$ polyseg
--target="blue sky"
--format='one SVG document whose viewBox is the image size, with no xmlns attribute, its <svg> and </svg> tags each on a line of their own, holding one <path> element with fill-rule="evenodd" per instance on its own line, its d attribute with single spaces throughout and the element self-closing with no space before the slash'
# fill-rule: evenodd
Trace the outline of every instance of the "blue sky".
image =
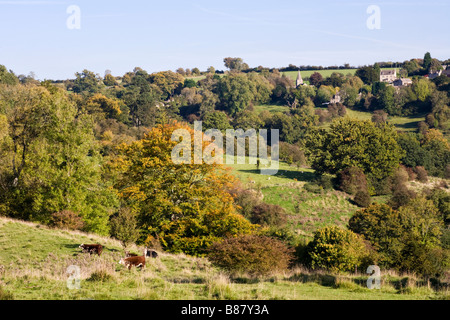
<svg viewBox="0 0 450 320">
<path fill-rule="evenodd" d="M 137 66 L 151 72 L 197 67 L 203 70 L 210 66 L 223 70 L 223 57 L 240 57 L 251 66 L 282 67 L 291 63 L 297 65 L 340 65 L 347 63 L 357 66 L 382 61 L 402 61 L 416 57 L 422 58 L 425 52 L 430 51 L 433 57 L 440 59 L 450 59 L 450 20 L 448 16 L 450 2 L 445 0 L 413 1 L 398 0 L 390 1 L 323 0 L 307 1 L 252 1 L 241 0 L 219 1 L 151 1 L 136 0 L 120 1 L 106 0 L 0 1 L 0 63 L 18 74 L 28 74 L 32 70 L 39 79 L 62 79 L 73 78 L 75 73 L 87 69 L 103 75 L 106 69 L 112 70 L 113 75 L 121 75 Z M 77 5 L 81 10 L 81 30 L 69 30 L 65 23 L 70 16 L 66 11 L 70 5 Z M 366 11 L 369 5 L 377 5 L 381 11 L 381 29 L 370 30 L 365 24 L 370 15 Z"/>
</svg>

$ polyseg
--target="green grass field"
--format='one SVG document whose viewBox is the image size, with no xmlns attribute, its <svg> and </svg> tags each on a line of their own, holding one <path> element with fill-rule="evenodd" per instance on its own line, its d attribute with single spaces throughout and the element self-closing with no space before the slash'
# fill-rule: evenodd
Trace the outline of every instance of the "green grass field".
<svg viewBox="0 0 450 320">
<path fill-rule="evenodd" d="M 353 75 L 355 74 L 357 69 L 332 69 L 330 70 L 311 70 L 301 71 L 301 75 L 304 81 L 307 81 L 312 74 L 316 72 L 320 73 L 324 79 L 325 78 L 331 76 L 331 74 L 335 72 L 345 74 L 343 75 L 347 75 L 349 74 Z M 286 71 L 281 73 L 287 76 L 288 76 L 295 81 L 297 79 L 298 71 Z M 387 70 L 394 69 L 396 68 L 382 68 L 382 70 Z M 396 71 L 399 71 L 398 67 Z"/>
<path fill-rule="evenodd" d="M 409 117 L 391 116 L 388 117 L 388 122 L 394 125 L 401 131 L 416 131 L 418 127 L 418 123 L 421 121 L 425 121 L 425 114 L 417 115 Z M 372 113 L 368 112 L 359 111 L 353 110 L 347 108 L 347 115 L 345 116 L 352 118 L 360 120 L 370 120 L 372 116 Z"/>
<path fill-rule="evenodd" d="M 254 106 L 254 112 L 259 113 L 265 110 L 266 110 L 272 113 L 281 112 L 283 113 L 284 112 L 289 110 L 288 106 L 283 105 L 269 104 L 267 105 L 260 105 Z"/>
<path fill-rule="evenodd" d="M 418 123 L 425 120 L 426 113 L 421 115 L 407 116 L 388 116 L 388 122 L 394 125 L 398 130 L 403 131 L 408 131 L 413 132 L 417 131 Z M 278 105 L 259 105 L 254 107 L 254 112 L 259 113 L 266 110 L 272 113 L 281 112 L 285 112 L 289 110 L 288 106 Z M 371 120 L 372 116 L 371 112 L 360 111 L 354 110 L 347 108 L 347 112 L 346 117 L 361 120 Z M 328 127 L 330 123 L 326 123 L 322 126 Z"/>
<path fill-rule="evenodd" d="M 248 160 L 246 164 L 228 164 L 232 171 L 244 184 L 248 188 L 255 189 L 261 192 L 263 196 L 263 201 L 272 204 L 279 205 L 285 209 L 288 216 L 288 228 L 301 239 L 311 240 L 314 232 L 319 228 L 330 225 L 338 225 L 345 228 L 347 223 L 350 218 L 359 208 L 353 204 L 352 199 L 344 193 L 333 190 L 321 190 L 317 193 L 307 191 L 304 187 L 307 183 L 312 181 L 317 177 L 313 169 L 301 167 L 292 166 L 280 161 L 278 173 L 272 176 L 262 175 L 254 164 L 248 164 Z"/>
<path fill-rule="evenodd" d="M 285 300 L 321 299 L 334 300 L 379 300 L 444 299 L 449 297 L 448 292 L 437 292 L 410 275 L 400 275 L 389 272 L 382 272 L 382 284 L 380 290 L 370 290 L 366 288 L 367 274 L 347 274 L 337 275 L 311 271 L 298 267 L 282 274 L 277 274 L 264 278 L 251 278 L 244 274 L 231 276 L 224 274 L 211 265 L 206 258 L 189 257 L 183 254 L 176 255 L 160 252 L 158 258 L 148 260 L 145 270 L 127 270 L 117 263 L 123 255 L 121 247 L 117 241 L 95 235 L 52 229 L 36 224 L 17 221 L 0 217 L 0 299 L 33 300 L 183 300 L 227 299 L 258 300 L 280 299 Z M 101 243 L 106 247 L 101 257 L 83 254 L 77 246 L 87 242 Z M 66 269 L 71 265 L 79 266 L 80 270 L 80 288 L 70 289 L 69 284 L 73 284 Z M 134 251 L 138 252 L 143 248 L 133 247 Z"/>
</svg>

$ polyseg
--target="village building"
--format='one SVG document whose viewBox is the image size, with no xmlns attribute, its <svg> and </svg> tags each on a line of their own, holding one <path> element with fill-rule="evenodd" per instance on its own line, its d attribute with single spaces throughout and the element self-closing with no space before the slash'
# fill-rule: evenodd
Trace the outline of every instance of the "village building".
<svg viewBox="0 0 450 320">
<path fill-rule="evenodd" d="M 438 70 L 440 71 L 433 72 L 428 74 L 428 78 L 431 80 L 436 78 L 440 76 L 443 72 L 443 70 Z"/>
<path fill-rule="evenodd" d="M 407 86 L 412 85 L 412 79 L 408 78 L 401 78 L 399 79 L 395 79 L 393 83 L 394 87 L 403 87 Z"/>
<path fill-rule="evenodd" d="M 334 95 L 333 96 L 330 101 L 329 103 L 332 104 L 336 104 L 341 102 L 341 97 L 339 92 Z"/>
<path fill-rule="evenodd" d="M 300 70 L 299 69 L 298 74 L 296 81 L 296 87 L 299 87 L 300 85 L 304 85 L 304 82 L 302 78 Z"/>
<path fill-rule="evenodd" d="M 397 70 L 395 69 L 391 69 L 393 70 L 381 70 L 380 73 L 380 82 L 393 83 L 397 78 Z"/>
<path fill-rule="evenodd" d="M 450 68 L 446 68 L 446 69 L 442 71 L 442 74 L 448 76 L 446 77 L 450 77 Z"/>
</svg>

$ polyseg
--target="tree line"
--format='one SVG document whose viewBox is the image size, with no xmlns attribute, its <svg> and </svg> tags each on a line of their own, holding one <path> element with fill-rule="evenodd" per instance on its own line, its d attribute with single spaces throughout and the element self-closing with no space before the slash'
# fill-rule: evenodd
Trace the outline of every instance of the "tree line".
<svg viewBox="0 0 450 320">
<path fill-rule="evenodd" d="M 0 65 L 0 215 L 115 236 L 126 245 L 130 242 L 160 243 L 167 251 L 203 255 L 224 239 L 246 237 L 243 243 L 259 246 L 267 242 L 251 236 L 266 236 L 290 246 L 298 246 L 297 259 L 311 266 L 343 270 L 372 261 L 401 269 L 416 268 L 411 264 L 396 265 L 399 256 L 406 257 L 411 253 L 428 261 L 448 254 L 448 199 L 441 189 L 422 194 L 412 194 L 405 186 L 405 171 L 408 179 L 426 179 L 427 175 L 448 178 L 450 150 L 447 137 L 449 101 L 448 79 L 441 76 L 431 80 L 415 75 L 412 86 L 396 90 L 379 82 L 378 65 L 358 69 L 355 75 L 335 73 L 326 78 L 315 72 L 308 80 L 310 85 L 296 86 L 290 78 L 275 70 L 263 69 L 247 72 L 248 66 L 241 59 L 226 58 L 224 62 L 229 71 L 220 75 L 212 69 L 201 79 L 186 78 L 181 72 L 168 71 L 153 73 L 137 68 L 121 77 L 115 77 L 108 73 L 103 78 L 88 70 L 77 73 L 75 79 L 62 82 L 36 81 L 33 76 L 19 77 Z M 221 165 L 174 165 L 169 158 L 174 143 L 170 138 L 174 129 L 183 128 L 192 133 L 192 122 L 202 120 L 204 129 L 280 129 L 280 158 L 291 164 L 308 165 L 315 169 L 318 177 L 313 183 L 325 188 L 338 188 L 354 196 L 355 202 L 363 208 L 351 219 L 348 230 L 325 229 L 317 232 L 310 244 L 301 247 L 277 222 L 283 220 L 283 209 L 255 200 Z M 400 133 L 389 122 L 387 115 L 414 115 L 427 114 L 426 121 L 419 124 L 416 132 Z M 347 108 L 373 111 L 372 121 L 361 121 L 344 118 Z M 392 216 L 398 222 L 382 240 L 376 238 L 378 224 Z M 269 104 L 286 106 L 285 112 L 255 112 L 255 106 Z M 372 205 L 371 196 L 390 195 L 388 206 Z M 424 59 L 419 68 L 434 68 L 433 60 Z M 342 103 L 324 105 L 338 92 Z M 352 243 L 360 248 L 348 253 L 342 243 Z M 331 251 L 323 250 L 324 242 L 338 246 Z M 443 265 L 438 263 L 425 272 L 438 272 Z M 397 248 L 391 248 L 391 243 L 396 241 Z"/>
</svg>

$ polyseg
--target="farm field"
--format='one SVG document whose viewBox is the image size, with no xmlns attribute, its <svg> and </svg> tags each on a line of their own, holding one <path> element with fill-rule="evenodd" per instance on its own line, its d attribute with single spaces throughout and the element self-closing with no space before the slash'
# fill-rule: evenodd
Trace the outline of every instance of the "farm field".
<svg viewBox="0 0 450 320">
<path fill-rule="evenodd" d="M 394 125 L 401 131 L 416 131 L 418 127 L 418 123 L 425 120 L 425 114 L 421 115 L 417 115 L 409 117 L 405 116 L 402 117 L 398 116 L 388 116 L 388 122 Z M 358 111 L 347 108 L 347 115 L 345 116 L 352 118 L 360 120 L 370 120 L 372 116 L 371 112 Z"/>
<path fill-rule="evenodd" d="M 360 208 L 352 201 L 352 197 L 345 193 L 338 190 L 326 190 L 314 187 L 312 191 L 304 186 L 318 177 L 312 168 L 292 166 L 280 161 L 278 173 L 272 176 L 262 175 L 254 164 L 248 164 L 248 159 L 245 164 L 226 164 L 237 178 L 242 181 L 245 187 L 256 191 L 261 195 L 264 202 L 280 206 L 285 209 L 288 216 L 287 227 L 301 239 L 310 241 L 315 231 L 321 227 L 336 225 L 345 228 L 352 215 Z M 419 192 L 425 187 L 430 188 L 440 184 L 443 179 L 430 176 L 428 184 L 415 181 L 408 182 L 408 187 Z M 372 202 L 383 203 L 387 201 L 387 196 L 372 196 Z"/>
<path fill-rule="evenodd" d="M 339 191 L 318 189 L 313 192 L 305 189 L 305 185 L 313 180 L 317 177 L 313 169 L 292 166 L 280 161 L 278 174 L 271 176 L 261 175 L 254 164 L 238 164 L 226 165 L 233 169 L 234 174 L 248 187 L 255 190 L 262 194 L 264 202 L 276 205 L 283 207 L 288 215 L 287 227 L 300 238 L 307 240 L 311 240 L 313 233 L 319 228 L 326 226 L 337 225 L 345 228 L 349 218 L 360 208 L 353 204 L 350 197 L 346 194 Z"/>
<path fill-rule="evenodd" d="M 415 132 L 418 127 L 418 123 L 425 120 L 425 114 L 420 115 L 410 116 L 389 116 L 387 121 L 397 127 L 401 131 L 406 131 Z M 254 107 L 255 112 L 259 113 L 266 110 L 272 113 L 288 111 L 288 107 L 281 105 L 259 105 Z M 347 112 L 346 117 L 361 120 L 371 120 L 372 114 L 371 112 L 360 111 L 354 110 L 347 108 Z M 326 123 L 322 126 L 328 127 L 330 123 Z"/>
<path fill-rule="evenodd" d="M 400 275 L 390 272 L 382 275 L 382 285 L 380 290 L 370 290 L 365 287 L 368 275 L 356 274 L 345 274 L 337 275 L 311 271 L 300 268 L 295 268 L 283 274 L 275 274 L 266 278 L 251 278 L 245 275 L 228 276 L 213 267 L 206 258 L 198 258 L 159 252 L 159 258 L 148 260 L 146 270 L 127 270 L 117 263 L 123 255 L 120 243 L 112 239 L 90 234 L 52 229 L 33 223 L 0 218 L 0 263 L 2 267 L 0 274 L 0 299 L 35 300 L 91 300 L 162 300 L 247 299 L 251 300 L 268 299 L 298 300 L 309 299 L 345 300 L 380 299 L 410 300 L 415 299 L 441 299 L 448 298 L 448 292 L 435 292 L 410 275 Z M 106 247 L 101 257 L 82 254 L 78 246 L 85 241 L 101 243 Z M 66 272 L 70 265 L 80 266 L 80 289 L 69 289 L 67 285 L 69 276 Z M 134 247 L 132 251 L 138 252 L 143 248 Z"/>
<path fill-rule="evenodd" d="M 309 70 L 301 71 L 301 74 L 304 81 L 307 82 L 307 80 L 313 73 L 317 72 L 321 74 L 324 78 L 331 76 L 331 74 L 335 72 L 344 74 L 345 75 L 349 74 L 353 75 L 355 74 L 357 69 L 332 69 L 328 70 Z M 295 81 L 297 79 L 298 71 L 286 71 L 281 73 L 287 76 L 288 76 Z M 387 70 L 394 69 L 396 68 L 382 68 L 382 70 Z M 397 71 L 399 70 L 397 67 Z"/>
<path fill-rule="evenodd" d="M 288 110 L 288 107 L 284 105 L 270 104 L 266 105 L 260 105 L 254 106 L 254 111 L 257 113 L 259 113 L 265 110 L 266 110 L 272 113 L 289 111 Z"/>
</svg>

